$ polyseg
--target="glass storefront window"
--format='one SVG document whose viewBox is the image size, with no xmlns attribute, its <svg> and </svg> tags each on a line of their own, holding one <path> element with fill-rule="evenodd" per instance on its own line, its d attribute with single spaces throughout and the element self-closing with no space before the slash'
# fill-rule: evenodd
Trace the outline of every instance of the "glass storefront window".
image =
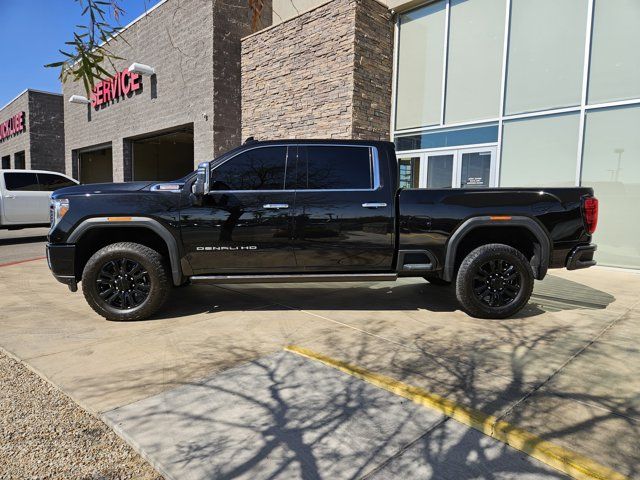
<svg viewBox="0 0 640 480">
<path fill-rule="evenodd" d="M 507 187 L 575 186 L 579 124 L 579 113 L 566 114 L 505 121 L 503 129 L 502 156 L 500 174 L 500 186 Z"/>
<path fill-rule="evenodd" d="M 588 97 L 588 104 L 600 103 L 640 97 L 640 0 L 596 0 L 594 8 L 592 45 L 589 76 Z"/>
<path fill-rule="evenodd" d="M 446 124 L 497 117 L 499 113 L 504 35 L 505 0 L 451 0 L 445 113 Z"/>
<path fill-rule="evenodd" d="M 587 0 L 512 0 L 508 61 L 505 114 L 512 114 L 579 105 L 581 101 L 582 84 L 587 17 Z"/>
<path fill-rule="evenodd" d="M 427 188 L 451 188 L 454 162 L 454 154 L 436 154 L 428 156 L 427 179 Z"/>
<path fill-rule="evenodd" d="M 405 14 L 400 17 L 396 106 L 396 129 L 402 129 L 440 124 L 443 68 L 444 54 L 444 38 L 446 15 L 445 2 L 441 1 Z"/>
<path fill-rule="evenodd" d="M 640 106 L 604 109 L 587 112 L 584 141 L 583 160 L 581 185 L 593 187 L 599 202 L 599 220 L 594 242 L 598 244 L 597 261 L 602 264 L 631 268 L 640 268 L 640 224 L 637 209 L 640 204 L 640 137 L 638 133 L 640 126 Z"/>
<path fill-rule="evenodd" d="M 498 124 L 492 124 L 475 127 L 468 127 L 464 128 L 440 130 L 429 132 L 400 136 L 395 137 L 396 150 L 400 151 L 470 145 L 492 143 L 497 142 L 498 138 Z"/>
<path fill-rule="evenodd" d="M 399 170 L 399 184 L 400 188 L 419 188 L 420 170 L 420 156 L 415 157 L 398 158 Z"/>
</svg>

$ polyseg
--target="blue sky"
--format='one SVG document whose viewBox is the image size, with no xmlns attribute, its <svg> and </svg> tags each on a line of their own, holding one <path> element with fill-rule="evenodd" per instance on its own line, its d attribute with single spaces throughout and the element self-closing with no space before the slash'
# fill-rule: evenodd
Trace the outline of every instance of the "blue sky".
<svg viewBox="0 0 640 480">
<path fill-rule="evenodd" d="M 44 68 L 43 65 L 61 60 L 62 55 L 57 51 L 65 47 L 64 42 L 70 40 L 76 24 L 87 23 L 81 15 L 82 9 L 76 0 L 0 0 L 0 29 L 3 46 L 0 58 L 0 109 L 26 88 L 57 92 L 61 92 L 61 87 L 58 79 L 59 69 Z M 160 0 L 119 0 L 126 12 L 120 19 L 120 24 L 124 26 Z"/>
</svg>

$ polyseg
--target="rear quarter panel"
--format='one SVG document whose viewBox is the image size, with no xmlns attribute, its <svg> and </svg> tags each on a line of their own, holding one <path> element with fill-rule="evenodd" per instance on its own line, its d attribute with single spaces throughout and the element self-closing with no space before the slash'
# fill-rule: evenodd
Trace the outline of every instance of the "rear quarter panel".
<svg viewBox="0 0 640 480">
<path fill-rule="evenodd" d="M 452 234 L 463 222 L 472 217 L 504 215 L 530 217 L 540 224 L 550 237 L 552 245 L 550 266 L 554 266 L 565 259 L 569 248 L 579 243 L 589 243 L 591 239 L 584 229 L 581 210 L 581 197 L 594 193 L 591 188 L 575 187 L 577 188 L 527 189 L 501 188 L 472 190 L 468 189 L 446 189 L 442 190 L 408 189 L 399 191 L 399 249 L 427 249 L 436 255 L 440 266 L 444 263 L 447 242 Z"/>
</svg>

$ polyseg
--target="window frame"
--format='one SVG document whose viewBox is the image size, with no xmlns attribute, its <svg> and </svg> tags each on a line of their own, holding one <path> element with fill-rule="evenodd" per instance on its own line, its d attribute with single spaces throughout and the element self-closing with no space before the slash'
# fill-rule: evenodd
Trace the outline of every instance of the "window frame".
<svg viewBox="0 0 640 480">
<path fill-rule="evenodd" d="M 382 186 L 380 176 L 379 159 L 377 147 L 366 145 L 332 144 L 312 143 L 295 145 L 298 147 L 307 147 L 314 146 L 338 148 L 338 147 L 345 148 L 365 148 L 369 150 L 369 161 L 371 185 L 371 188 L 349 188 L 327 189 L 296 189 L 297 192 L 369 192 L 379 190 Z"/>
<path fill-rule="evenodd" d="M 228 190 L 213 190 L 209 187 L 209 192 L 222 193 L 226 192 L 231 193 L 262 192 L 293 192 L 293 189 L 286 189 L 287 172 L 289 165 L 290 149 L 291 145 L 285 144 L 271 144 L 267 145 L 260 145 L 241 150 L 231 156 L 218 164 L 210 167 L 210 176 L 213 175 L 213 172 L 235 158 L 250 151 L 262 148 L 267 148 L 282 147 L 286 148 L 285 161 L 285 166 L 283 182 L 283 188 L 275 190 L 273 189 L 245 190 L 238 190 L 234 189 Z"/>
<path fill-rule="evenodd" d="M 249 151 L 261 148 L 278 147 L 286 147 L 286 151 L 283 189 L 273 190 L 272 189 L 266 190 L 262 189 L 258 190 L 213 190 L 209 189 L 209 193 L 213 192 L 218 193 L 245 193 L 249 192 L 256 193 L 263 193 L 282 192 L 286 193 L 301 192 L 353 192 L 374 191 L 379 190 L 382 186 L 380 175 L 378 148 L 370 145 L 329 144 L 318 143 L 288 144 L 284 144 L 276 144 L 260 145 L 241 150 L 213 167 L 211 167 L 210 176 L 218 168 L 237 157 Z M 298 160 L 298 148 L 308 146 L 362 148 L 369 149 L 370 175 L 372 182 L 372 187 L 365 189 L 308 189 L 286 188 L 287 175 L 291 157 L 291 150 L 295 148 L 295 164 Z"/>
<path fill-rule="evenodd" d="M 68 188 L 73 186 L 77 186 L 77 183 L 67 176 L 57 172 L 41 172 L 35 171 L 38 181 L 38 185 L 40 189 L 39 191 L 48 192 L 54 192 L 62 188 Z M 59 187 L 53 190 L 45 189 L 43 188 L 44 184 L 40 181 L 40 177 L 44 175 L 50 175 L 62 178 L 66 180 L 72 184 L 63 187 Z"/>
<path fill-rule="evenodd" d="M 36 172 L 25 170 L 23 171 L 7 171 L 3 172 L 3 179 L 2 179 L 4 186 L 5 190 L 9 192 L 41 192 L 40 186 Z M 34 190 L 18 190 L 9 188 L 7 182 L 7 175 L 18 175 L 22 176 L 27 175 L 33 175 L 36 181 L 35 184 L 38 188 Z"/>
</svg>

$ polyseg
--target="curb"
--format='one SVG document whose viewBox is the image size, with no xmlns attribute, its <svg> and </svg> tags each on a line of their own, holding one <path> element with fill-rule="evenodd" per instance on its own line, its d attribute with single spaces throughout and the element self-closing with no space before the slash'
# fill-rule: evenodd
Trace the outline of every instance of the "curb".
<svg viewBox="0 0 640 480">
<path fill-rule="evenodd" d="M 372 372 L 360 367 L 337 360 L 298 346 L 291 345 L 283 348 L 287 351 L 317 361 L 419 404 L 437 411 L 463 424 L 512 447 L 578 480 L 629 480 L 627 477 L 576 452 L 552 443 L 496 417 L 457 403 L 417 387 L 406 384 L 390 377 Z"/>
</svg>

